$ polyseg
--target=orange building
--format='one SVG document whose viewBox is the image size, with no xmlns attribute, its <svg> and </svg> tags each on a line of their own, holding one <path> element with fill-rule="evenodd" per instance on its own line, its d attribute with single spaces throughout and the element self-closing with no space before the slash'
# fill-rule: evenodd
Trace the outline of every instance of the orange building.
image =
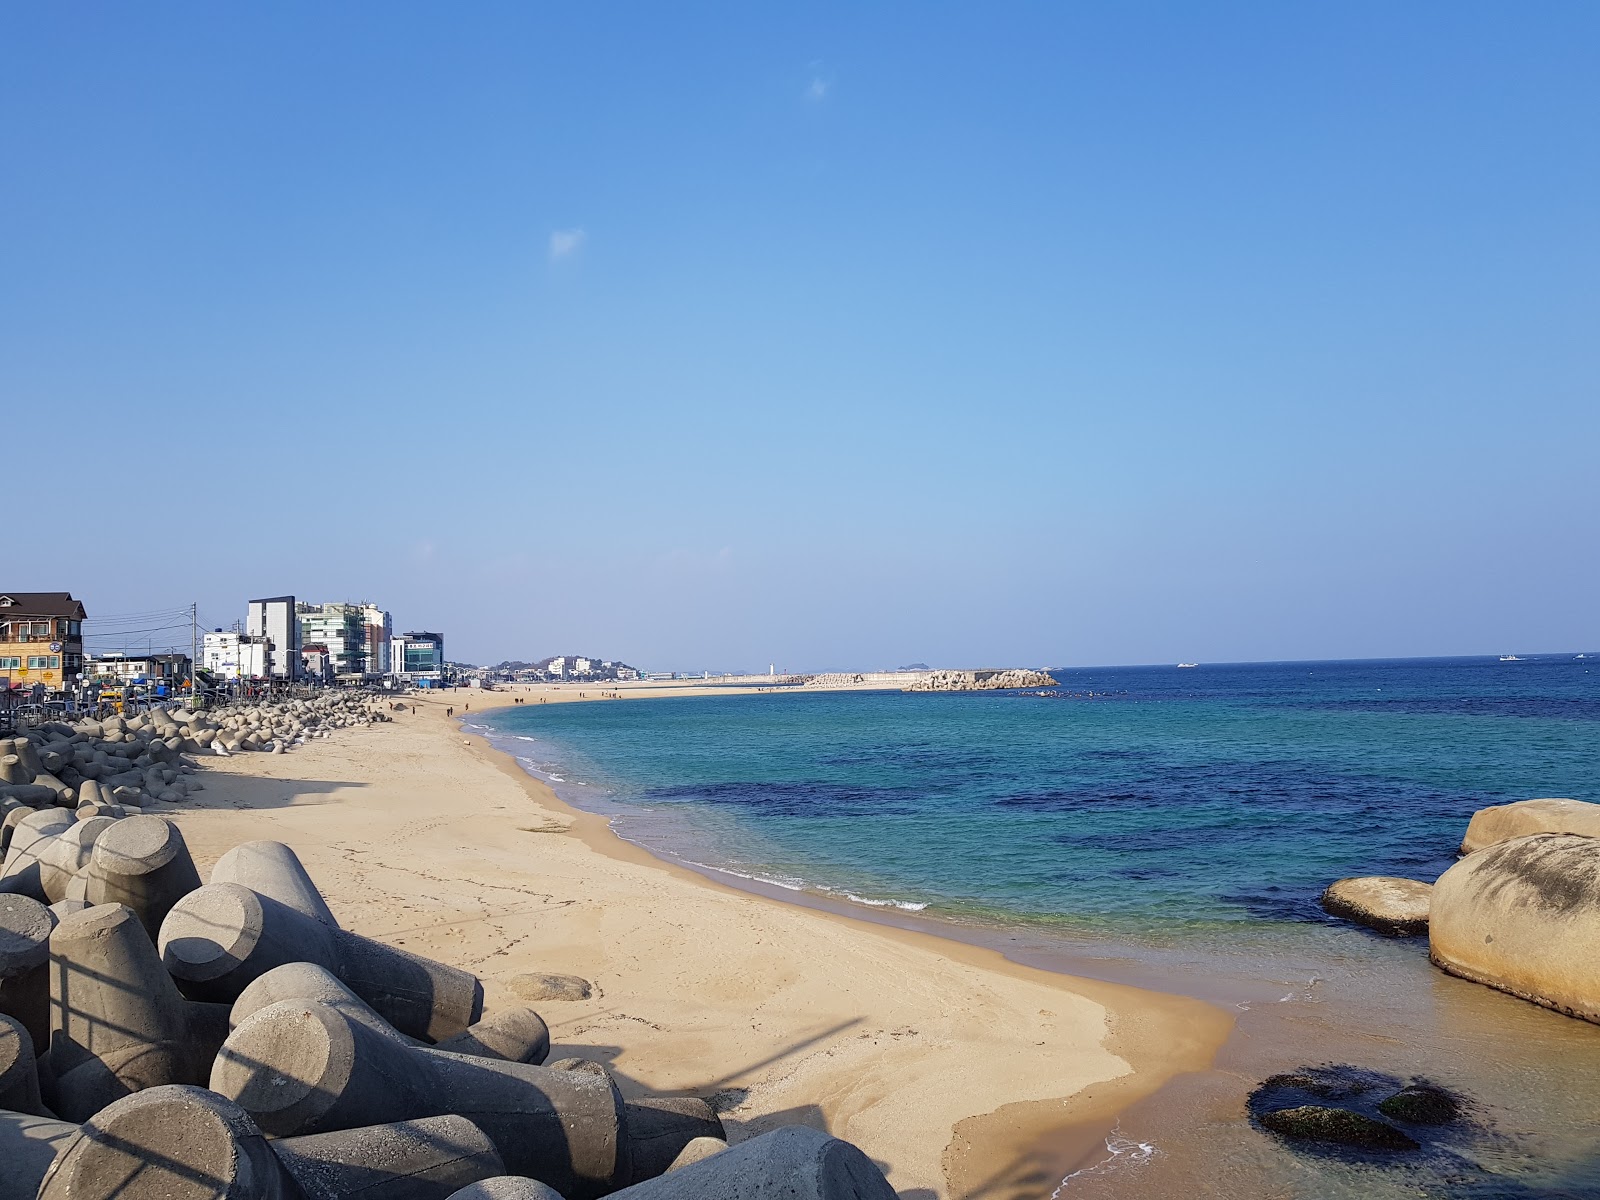
<svg viewBox="0 0 1600 1200">
<path fill-rule="evenodd" d="M 51 691 L 62 691 L 66 680 L 83 671 L 83 621 L 87 618 L 83 605 L 66 592 L 0 592 L 0 681 L 14 687 L 30 687 L 41 682 Z"/>
</svg>

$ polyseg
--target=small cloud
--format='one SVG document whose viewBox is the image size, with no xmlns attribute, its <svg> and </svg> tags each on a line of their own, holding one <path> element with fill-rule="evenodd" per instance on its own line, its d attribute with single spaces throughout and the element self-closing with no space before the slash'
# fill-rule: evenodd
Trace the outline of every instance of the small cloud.
<svg viewBox="0 0 1600 1200">
<path fill-rule="evenodd" d="M 809 79 L 803 94 L 808 102 L 819 103 L 826 99 L 830 93 L 833 85 L 833 77 L 820 60 L 814 60 L 808 64 Z"/>
<path fill-rule="evenodd" d="M 548 254 L 551 261 L 555 261 L 570 257 L 578 252 L 586 241 L 586 232 L 581 228 L 552 231 L 549 240 Z"/>
</svg>

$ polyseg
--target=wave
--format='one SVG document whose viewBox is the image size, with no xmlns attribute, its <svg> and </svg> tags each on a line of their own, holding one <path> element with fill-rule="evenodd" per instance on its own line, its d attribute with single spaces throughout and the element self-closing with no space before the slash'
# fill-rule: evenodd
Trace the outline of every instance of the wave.
<svg viewBox="0 0 1600 1200">
<path fill-rule="evenodd" d="M 852 902 L 875 907 L 890 907 L 913 912 L 922 911 L 928 907 L 927 902 L 915 902 L 890 899 L 873 899 L 846 892 L 845 897 Z"/>
<path fill-rule="evenodd" d="M 1120 1134 L 1120 1125 L 1116 1125 L 1105 1141 L 1108 1157 L 1093 1165 L 1068 1174 L 1052 1192 L 1049 1200 L 1060 1200 L 1072 1180 L 1089 1175 L 1097 1175 L 1115 1169 L 1134 1169 L 1152 1160 L 1161 1153 L 1153 1142 L 1135 1142 Z"/>
</svg>

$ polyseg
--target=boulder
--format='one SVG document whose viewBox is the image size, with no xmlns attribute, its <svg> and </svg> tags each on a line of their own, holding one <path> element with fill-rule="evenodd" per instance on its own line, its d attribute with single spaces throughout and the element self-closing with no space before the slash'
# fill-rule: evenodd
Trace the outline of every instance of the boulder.
<svg viewBox="0 0 1600 1200">
<path fill-rule="evenodd" d="M 1263 1127 L 1281 1136 L 1292 1139 L 1331 1143 L 1370 1150 L 1395 1151 L 1419 1149 L 1419 1144 L 1400 1130 L 1383 1122 L 1346 1109 L 1308 1105 L 1262 1113 L 1258 1119 Z"/>
<path fill-rule="evenodd" d="M 1427 1083 L 1413 1083 L 1378 1102 L 1378 1110 L 1386 1116 L 1409 1124 L 1430 1125 L 1443 1125 L 1454 1121 L 1460 1114 L 1460 1104 L 1456 1098 L 1443 1088 Z"/>
<path fill-rule="evenodd" d="M 1389 936 L 1416 936 L 1427 932 L 1433 885 L 1397 877 L 1357 877 L 1338 880 L 1327 888 L 1321 898 L 1321 906 L 1331 914 L 1368 927 Z"/>
<path fill-rule="evenodd" d="M 1430 924 L 1430 959 L 1445 971 L 1573 1016 L 1600 1023 L 1600 839 L 1573 834 L 1545 833 L 1499 842 L 1459 860 L 1435 883 Z"/>
<path fill-rule="evenodd" d="M 1537 833 L 1568 833 L 1600 838 L 1600 805 L 1570 799 L 1542 798 L 1486 807 L 1474 812 L 1460 848 L 1462 855 L 1469 854 L 1500 842 Z"/>
<path fill-rule="evenodd" d="M 577 976 L 541 973 L 525 973 L 511 977 L 507 982 L 508 989 L 520 999 L 531 1002 L 546 1001 L 575 1001 L 589 999 L 593 992 L 589 982 Z"/>
</svg>

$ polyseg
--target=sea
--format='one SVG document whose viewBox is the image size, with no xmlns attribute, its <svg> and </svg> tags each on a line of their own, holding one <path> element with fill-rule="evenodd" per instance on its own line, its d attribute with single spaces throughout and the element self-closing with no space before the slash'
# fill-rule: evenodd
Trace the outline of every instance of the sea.
<svg viewBox="0 0 1600 1200">
<path fill-rule="evenodd" d="M 1383 874 L 1431 881 L 1451 865 L 1471 814 L 1482 806 L 1547 795 L 1600 802 L 1600 657 L 1575 652 L 1540 656 L 1055 669 L 1056 688 L 970 693 L 830 692 L 800 688 L 631 702 L 525 705 L 495 710 L 476 726 L 572 804 L 607 816 L 618 835 L 663 857 L 755 891 L 992 946 L 1020 961 L 1058 971 L 1199 997 L 1234 1012 L 1238 1025 L 1213 1070 L 1183 1077 L 1121 1114 L 1088 1158 L 1077 1148 L 1040 1172 L 1039 1196 L 1532 1197 L 1600 1196 L 1600 1029 L 1438 972 L 1427 961 L 1426 938 L 1387 939 L 1324 914 L 1317 897 L 1335 878 Z M 1258 1086 L 1272 1076 L 1329 1066 L 1357 1108 L 1405 1082 L 1432 1081 L 1462 1098 L 1464 1119 L 1418 1133 L 1424 1148 L 1411 1154 L 1305 1151 L 1262 1131 L 1251 1115 L 1275 1101 Z"/>
</svg>

